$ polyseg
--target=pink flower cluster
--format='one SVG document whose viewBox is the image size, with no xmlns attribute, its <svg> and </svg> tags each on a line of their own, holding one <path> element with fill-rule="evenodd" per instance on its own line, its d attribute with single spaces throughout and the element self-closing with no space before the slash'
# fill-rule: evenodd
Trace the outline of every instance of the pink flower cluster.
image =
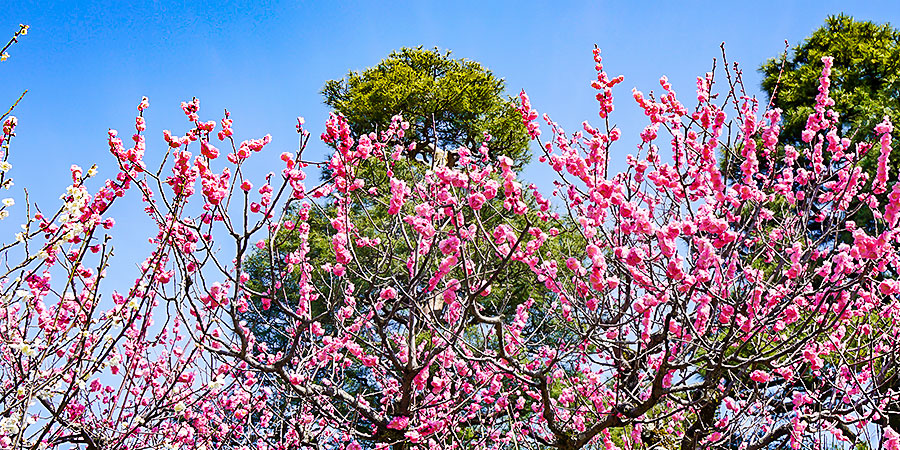
<svg viewBox="0 0 900 450">
<path fill-rule="evenodd" d="M 415 145 L 404 138 L 409 125 L 399 115 L 381 132 L 355 136 L 344 116 L 331 114 L 320 139 L 333 148 L 321 186 L 306 188 L 303 155 L 309 135 L 299 118 L 297 153 L 267 154 L 270 136 L 235 143 L 232 118 L 202 122 L 197 98 L 181 104 L 191 126 L 182 136 L 166 131 L 157 150 L 165 163 L 155 172 L 144 163 L 147 98 L 141 100 L 131 149 L 110 129 L 107 140 L 119 172 L 93 191 L 85 181 L 97 172 L 76 167 L 58 210 L 31 213 L 11 249 L 22 252 L 22 262 L 9 262 L 0 278 L 0 394 L 0 448 L 40 447 L 144 448 L 375 449 L 642 448 L 650 432 L 694 448 L 768 447 L 809 448 L 866 439 L 874 429 L 884 448 L 900 449 L 900 437 L 889 425 L 900 413 L 890 376 L 900 333 L 900 230 L 900 184 L 889 185 L 890 120 L 876 126 L 881 150 L 876 175 L 871 181 L 857 166 L 868 147 L 840 137 L 829 93 L 831 60 L 825 59 L 816 106 L 798 147 L 781 147 L 780 111 L 762 111 L 758 102 L 733 91 L 718 92 L 712 73 L 697 78 L 696 107 L 686 108 L 664 76 L 658 97 L 634 90 L 631 97 L 648 119 L 635 152 L 623 157 L 624 171 L 608 173 L 622 132 L 609 124 L 615 87 L 623 79 L 605 74 L 598 49 L 594 53 L 602 127 L 585 123 L 571 135 L 545 115 L 546 135 L 524 91 L 520 94 L 522 120 L 555 181 L 549 194 L 521 180 L 514 161 L 498 151 L 490 158 L 490 134 L 475 149 L 459 148 L 456 165 L 432 167 L 405 157 Z M 135 187 L 154 228 L 132 284 L 108 295 L 102 289 L 118 237 L 103 234 L 116 224 L 106 212 Z M 257 153 L 280 168 L 260 178 L 248 172 L 245 159 Z M 739 177 L 726 180 L 718 164 L 722 151 L 739 156 Z M 223 159 L 209 140 L 219 124 L 218 138 L 230 142 L 233 152 Z M 870 214 L 872 224 L 856 225 L 859 212 Z M 16 124 L 7 120 L 3 133 L 8 141 Z M 891 190 L 885 203 L 875 194 Z"/>
</svg>

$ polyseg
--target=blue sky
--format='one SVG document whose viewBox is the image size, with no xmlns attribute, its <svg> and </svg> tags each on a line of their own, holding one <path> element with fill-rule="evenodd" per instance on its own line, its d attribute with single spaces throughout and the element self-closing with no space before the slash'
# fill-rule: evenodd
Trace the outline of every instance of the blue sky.
<svg viewBox="0 0 900 450">
<path fill-rule="evenodd" d="M 257 155 L 255 164 L 262 174 L 275 167 L 279 153 L 296 149 L 295 117 L 305 115 L 309 129 L 317 136 L 328 113 L 318 93 L 325 81 L 377 63 L 394 48 L 420 45 L 453 50 L 455 56 L 478 60 L 506 80 L 510 95 L 526 88 L 537 110 L 548 113 L 568 130 L 577 130 L 583 120 L 597 122 L 597 108 L 589 83 L 594 76 L 590 50 L 596 42 L 602 49 L 606 66 L 611 75 L 624 74 L 625 81 L 614 92 L 618 101 L 613 118 L 630 139 L 613 152 L 620 161 L 631 149 L 644 119 L 629 97 L 632 86 L 645 91 L 657 88 L 660 75 L 667 75 L 683 99 L 691 98 L 696 77 L 710 69 L 712 58 L 720 56 L 719 43 L 726 42 L 729 60 L 742 62 L 748 87 L 758 89 L 757 65 L 783 51 L 785 38 L 794 45 L 820 26 L 827 15 L 845 12 L 859 19 L 900 24 L 900 6 L 894 1 L 834 1 L 800 2 L 781 1 L 553 2 L 500 1 L 408 2 L 232 2 L 224 0 L 169 2 L 8 2 L 0 22 L 0 37 L 14 33 L 20 22 L 32 25 L 29 34 L 10 50 L 10 59 L 0 65 L 0 103 L 4 110 L 24 88 L 30 90 L 15 112 L 21 122 L 12 151 L 15 206 L 12 219 L 21 218 L 22 187 L 28 187 L 33 199 L 50 207 L 67 185 L 69 165 L 99 163 L 101 176 L 113 176 L 115 164 L 105 144 L 107 128 L 118 128 L 126 138 L 131 134 L 136 107 L 142 96 L 148 96 L 148 159 L 155 162 L 165 149 L 161 134 L 165 128 L 181 135 L 188 127 L 178 104 L 195 96 L 201 99 L 201 119 L 219 119 L 225 106 L 232 112 L 238 139 L 250 139 L 269 133 L 274 137 L 267 154 Z M 111 211 L 120 223 L 140 217 L 140 202 L 135 198 Z M 308 156 L 321 158 L 326 150 L 323 144 L 314 141 Z M 543 172 L 529 168 L 525 175 L 539 182 Z"/>
</svg>

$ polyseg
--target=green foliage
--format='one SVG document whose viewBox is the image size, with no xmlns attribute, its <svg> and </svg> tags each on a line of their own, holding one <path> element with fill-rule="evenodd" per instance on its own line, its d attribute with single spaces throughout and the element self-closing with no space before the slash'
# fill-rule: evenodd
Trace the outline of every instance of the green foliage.
<svg viewBox="0 0 900 450">
<path fill-rule="evenodd" d="M 513 100 L 503 98 L 504 83 L 478 62 L 451 58 L 449 51 L 404 48 L 393 52 L 376 66 L 360 72 L 349 72 L 345 79 L 327 81 L 322 91 L 324 102 L 346 118 L 354 137 L 386 129 L 394 115 L 401 114 L 410 125 L 403 140 L 417 143 L 405 159 L 396 162 L 392 168 L 393 176 L 405 180 L 417 180 L 435 161 L 423 163 L 416 157 L 433 158 L 433 148 L 454 149 L 464 145 L 476 152 L 488 132 L 492 138 L 488 144 L 491 156 L 508 155 L 518 166 L 526 163 L 529 158 L 527 134 Z M 365 181 L 367 187 L 378 187 L 378 193 L 355 204 L 352 222 L 389 223 L 390 219 L 384 208 L 390 197 L 388 176 L 385 165 L 367 161 L 357 168 L 357 176 Z M 313 209 L 310 215 L 310 256 L 314 268 L 335 260 L 331 240 L 332 229 L 330 223 L 334 207 L 329 202 Z M 278 242 L 273 243 L 279 258 L 270 261 L 268 251 L 254 253 L 248 264 L 251 285 L 263 291 L 284 263 L 280 258 L 298 247 L 297 239 L 290 233 L 282 233 Z M 513 215 L 491 201 L 488 208 L 498 213 L 482 216 L 486 226 L 494 226 Z M 286 344 L 284 338 L 259 329 L 256 335 L 276 348 Z M 328 325 L 330 311 L 322 303 L 313 303 L 313 316 Z M 274 308 L 265 312 L 259 310 L 250 314 L 265 317 L 268 324 L 280 323 L 280 312 Z M 387 273 L 404 273 L 406 269 L 402 261 L 389 261 L 387 266 L 381 268 Z M 519 303 L 528 298 L 530 290 L 518 285 L 516 291 Z M 357 257 L 369 263 L 376 263 L 366 249 L 359 249 Z M 357 230 L 368 237 L 379 237 L 375 229 Z M 326 291 L 330 280 L 322 280 L 319 284 Z"/>
<path fill-rule="evenodd" d="M 324 102 L 347 119 L 355 136 L 385 129 L 395 114 L 401 114 L 411 125 L 406 137 L 418 144 L 406 155 L 414 160 L 420 155 L 427 160 L 433 152 L 429 146 L 453 150 L 461 146 L 476 150 L 486 132 L 492 135 L 491 154 L 510 156 L 519 167 L 528 162 L 528 138 L 524 126 L 512 100 L 503 97 L 505 85 L 504 80 L 495 76 L 477 61 L 450 58 L 450 51 L 427 50 L 406 48 L 393 52 L 377 65 L 360 72 L 349 72 L 344 79 L 327 81 L 322 91 Z"/>
<path fill-rule="evenodd" d="M 834 109 L 841 112 L 841 130 L 852 134 L 859 130 L 855 140 L 870 140 L 875 125 L 887 115 L 894 119 L 900 117 L 900 37 L 900 31 L 887 24 L 878 24 L 866 21 L 856 21 L 851 16 L 841 15 L 827 17 L 824 26 L 818 29 L 802 43 L 794 48 L 789 58 L 770 59 L 759 68 L 764 76 L 762 87 L 773 101 L 773 105 L 783 111 L 782 142 L 801 144 L 800 136 L 808 116 L 812 112 L 823 65 L 820 58 L 828 55 L 834 58 L 831 80 L 830 95 L 835 101 Z M 785 67 L 779 79 L 782 63 Z"/>
<path fill-rule="evenodd" d="M 437 248 L 419 257 L 432 262 L 423 273 L 410 274 L 403 256 L 417 252 L 395 216 L 388 213 L 390 177 L 404 180 L 411 188 L 441 164 L 433 149 L 442 149 L 447 156 L 443 163 L 451 166 L 456 162 L 453 150 L 465 145 L 480 160 L 479 146 L 486 145 L 493 160 L 500 155 L 511 157 L 517 167 L 529 160 L 528 144 L 529 140 L 514 101 L 501 97 L 505 83 L 477 62 L 449 58 L 450 52 L 405 48 L 391 54 L 376 67 L 349 73 L 345 79 L 328 81 L 323 89 L 324 102 L 345 117 L 354 137 L 387 129 L 394 114 L 401 114 L 410 125 L 402 140 L 390 142 L 408 150 L 402 159 L 388 163 L 387 159 L 369 159 L 354 168 L 354 177 L 365 182 L 365 187 L 347 194 L 352 200 L 347 220 L 355 225 L 352 240 L 363 237 L 380 240 L 377 248 L 353 246 L 355 272 L 369 275 L 352 279 L 359 308 L 374 302 L 383 284 L 410 288 L 394 300 L 385 302 L 383 310 L 374 319 L 402 324 L 409 315 L 404 304 L 431 304 L 432 313 L 440 315 L 446 306 L 440 296 L 443 287 L 427 293 L 428 276 L 440 260 Z M 269 307 L 264 307 L 261 296 L 255 296 L 243 318 L 256 337 L 274 353 L 290 347 L 290 334 L 285 327 L 301 274 L 298 266 L 284 279 L 277 274 L 286 269 L 285 256 L 301 245 L 296 233 L 279 233 L 275 242 L 266 242 L 265 250 L 255 251 L 245 263 L 250 280 L 246 284 L 257 292 L 279 291 Z M 490 273 L 498 272 L 490 294 L 481 300 L 482 313 L 512 319 L 518 306 L 532 298 L 539 304 L 549 300 L 546 287 L 529 277 L 531 270 L 524 262 L 493 268 L 497 263 L 490 246 L 476 245 L 467 256 L 471 265 Z M 465 222 L 490 230 L 505 222 L 524 235 L 531 226 L 548 232 L 552 225 L 563 231 L 574 229 L 576 225 L 556 220 L 545 222 L 538 217 L 535 201 L 525 188 L 529 214 L 520 216 L 504 208 L 502 195 L 486 202 L 478 214 L 463 206 L 457 212 Z M 336 260 L 331 238 L 335 231 L 330 222 L 337 215 L 333 196 L 313 204 L 309 216 L 309 263 L 316 268 Z M 315 271 L 318 299 L 311 304 L 311 320 L 319 323 L 328 332 L 341 325 L 334 319 L 344 297 L 331 275 L 324 271 Z M 365 395 L 370 378 L 362 368 L 341 387 L 352 395 Z M 476 347 L 487 346 L 482 329 L 466 323 L 461 336 Z M 527 327 L 546 329 L 541 335 L 564 335 L 546 318 L 535 314 Z M 562 253 L 567 243 L 577 246 L 580 235 L 573 233 L 572 239 L 549 242 L 540 252 Z M 429 352 L 433 347 L 427 334 L 416 334 L 416 342 Z M 298 208 L 291 208 L 286 218 L 297 222 Z M 447 278 L 467 279 L 467 274 L 453 272 Z M 366 347 L 372 344 L 361 338 L 357 344 Z M 369 400 L 378 404 L 380 396 Z M 485 142 L 485 132 L 492 138 Z"/>
<path fill-rule="evenodd" d="M 826 18 L 825 24 L 792 50 L 791 54 L 768 60 L 759 69 L 764 76 L 762 86 L 773 106 L 782 110 L 780 143 L 800 147 L 808 146 L 800 139 L 808 117 L 813 111 L 823 65 L 822 56 L 834 57 L 829 95 L 835 102 L 833 109 L 841 112 L 839 129 L 843 137 L 850 138 L 853 143 L 874 143 L 877 147 L 865 153 L 859 164 L 870 180 L 874 178 L 879 154 L 874 128 L 886 115 L 896 123 L 900 117 L 900 31 L 886 24 L 855 20 L 843 14 Z M 850 219 L 869 232 L 873 232 L 876 225 L 870 211 L 852 213 Z M 889 170 L 889 181 L 894 182 L 897 178 L 894 170 Z M 851 237 L 846 233 L 838 238 L 847 242 Z M 849 210 L 854 211 L 858 203 L 853 201 Z M 900 135 L 895 131 L 894 139 L 895 145 Z M 810 230 L 812 237 L 816 237 L 816 230 Z M 879 199 L 884 202 L 886 196 L 880 194 Z M 731 165 L 736 168 L 740 163 Z"/>
</svg>

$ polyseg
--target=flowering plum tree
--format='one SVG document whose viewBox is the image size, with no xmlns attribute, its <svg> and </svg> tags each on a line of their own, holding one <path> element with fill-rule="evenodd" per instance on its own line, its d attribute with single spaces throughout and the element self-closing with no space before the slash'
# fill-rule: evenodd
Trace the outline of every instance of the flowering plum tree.
<svg viewBox="0 0 900 450">
<path fill-rule="evenodd" d="M 381 133 L 355 136 L 342 116 L 331 115 L 320 138 L 337 150 L 324 164 L 330 177 L 310 188 L 302 155 L 311 135 L 298 118 L 299 149 L 281 154 L 278 171 L 259 179 L 245 173 L 244 162 L 271 145 L 269 136 L 238 142 L 228 112 L 220 122 L 200 120 L 198 100 L 181 103 L 190 125 L 184 135 L 165 132 L 160 165 L 153 170 L 145 161 L 145 99 L 140 103 L 131 144 L 109 131 L 109 147 L 120 170 L 93 192 L 84 181 L 98 173 L 72 166 L 72 181 L 57 211 L 40 211 L 28 204 L 22 233 L 4 247 L 0 317 L 0 448 L 512 449 L 527 448 L 797 448 L 848 443 L 900 448 L 900 435 L 882 420 L 898 402 L 891 387 L 898 376 L 898 230 L 900 186 L 887 186 L 882 170 L 871 180 L 856 165 L 866 151 L 878 151 L 888 171 L 891 123 L 887 118 L 874 129 L 880 142 L 854 146 L 838 135 L 829 90 L 830 59 L 825 58 L 816 105 L 807 122 L 803 146 L 785 152 L 780 171 L 760 171 L 760 162 L 778 156 L 780 111 L 761 111 L 726 66 L 726 88 L 716 91 L 715 70 L 697 79 L 696 106 L 688 109 L 662 77 L 660 95 L 632 92 L 649 121 L 623 173 L 609 173 L 610 151 L 622 135 L 610 122 L 614 86 L 623 80 L 605 73 L 598 48 L 594 53 L 600 122 L 570 135 L 545 115 L 543 130 L 525 92 L 520 95 L 521 119 L 557 177 L 551 194 L 520 182 L 509 157 L 490 158 L 489 138 L 478 149 L 459 148 L 456 165 L 424 168 L 399 157 L 409 145 L 401 116 Z M 137 279 L 121 292 L 101 290 L 112 257 L 111 204 L 138 196 L 157 231 Z M 727 185 L 717 163 L 718 152 L 741 149 L 741 178 Z M 310 224 L 325 222 L 331 228 L 327 255 L 310 255 Z M 854 198 L 879 220 L 874 234 L 854 226 L 848 206 Z M 376 185 L 358 175 L 366 165 L 382 166 L 390 182 Z M 2 132 L 6 145 L 14 136 L 16 121 L 8 117 Z M 252 261 L 261 257 L 266 271 L 251 281 Z M 806 230 L 818 223 L 822 236 L 814 240 Z M 872 192 L 891 190 L 883 205 Z M 832 238 L 850 232 L 852 245 Z M 527 281 L 533 290 L 508 289 Z M 257 340 L 259 330 L 279 339 Z"/>
</svg>

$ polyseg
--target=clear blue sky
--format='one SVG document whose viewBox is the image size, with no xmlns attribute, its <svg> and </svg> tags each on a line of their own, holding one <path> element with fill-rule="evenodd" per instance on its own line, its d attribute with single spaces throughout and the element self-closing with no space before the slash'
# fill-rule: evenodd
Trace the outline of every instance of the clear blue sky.
<svg viewBox="0 0 900 450">
<path fill-rule="evenodd" d="M 900 24 L 900 7 L 896 1 L 777 1 L 555 2 L 498 1 L 392 2 L 162 1 L 120 2 L 61 1 L 21 2 L 6 2 L 0 24 L 3 41 L 23 23 L 31 24 L 31 32 L 10 51 L 11 58 L 0 66 L 0 104 L 5 109 L 24 88 L 30 91 L 16 111 L 20 123 L 12 157 L 16 204 L 10 223 L 21 223 L 21 187 L 28 187 L 37 202 L 53 206 L 66 185 L 69 165 L 98 163 L 103 177 L 114 175 L 114 161 L 105 144 L 107 128 L 117 128 L 127 138 L 131 133 L 136 106 L 142 96 L 150 97 L 148 159 L 155 161 L 165 148 L 161 135 L 163 128 L 181 134 L 188 128 L 179 102 L 200 97 L 202 120 L 219 119 L 225 106 L 232 112 L 239 140 L 270 134 L 275 138 L 266 155 L 256 155 L 257 168 L 275 164 L 281 151 L 293 151 L 296 145 L 294 117 L 303 115 L 317 136 L 328 113 L 318 93 L 325 81 L 377 63 L 394 48 L 420 45 L 452 50 L 456 56 L 480 61 L 506 80 L 510 95 L 525 87 L 538 111 L 546 112 L 572 132 L 586 119 L 597 123 L 597 109 L 589 83 L 594 75 L 590 49 L 598 43 L 610 75 L 624 74 L 625 82 L 614 91 L 618 100 L 613 119 L 632 137 L 644 120 L 629 97 L 632 86 L 645 91 L 658 88 L 657 78 L 667 74 L 684 100 L 692 97 L 695 77 L 708 71 L 722 41 L 726 42 L 729 59 L 743 63 L 749 88 L 758 89 L 756 66 L 783 51 L 785 38 L 795 45 L 821 25 L 826 15 L 844 12 L 861 19 Z M 133 197 L 128 208 L 115 208 L 111 214 L 121 222 L 140 214 L 139 200 Z M 321 158 L 326 148 L 316 141 L 309 156 Z M 540 178 L 540 171 L 528 170 L 526 176 Z M 619 158 L 632 149 L 621 145 Z"/>
</svg>

